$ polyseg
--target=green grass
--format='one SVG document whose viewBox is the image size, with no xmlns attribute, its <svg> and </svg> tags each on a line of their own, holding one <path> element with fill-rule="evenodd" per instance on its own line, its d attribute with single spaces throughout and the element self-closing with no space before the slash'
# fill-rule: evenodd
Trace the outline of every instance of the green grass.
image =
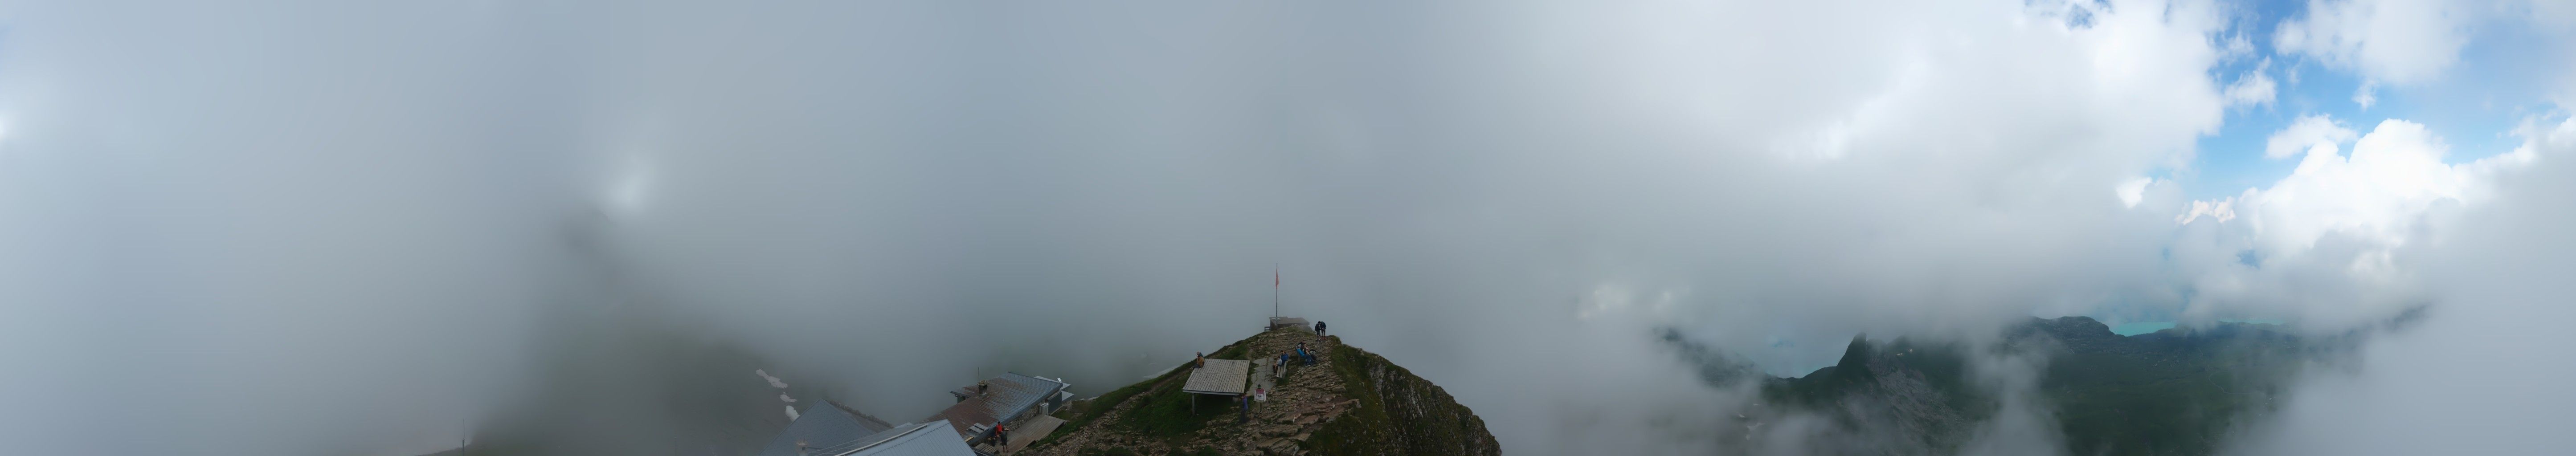
<svg viewBox="0 0 2576 456">
<path fill-rule="evenodd" d="M 1157 381 L 1139 400 L 1143 401 L 1123 416 L 1124 425 L 1148 436 L 1172 438 L 1184 436 L 1204 428 L 1211 421 L 1239 413 L 1235 404 L 1230 400 L 1180 391 L 1185 381 Z M 1208 357 L 1214 359 L 1240 359 L 1247 349 L 1242 341 L 1219 349 Z M 1175 369 L 1174 374 L 1186 373 L 1189 369 Z M 1185 378 L 1168 373 L 1166 377 Z"/>
<path fill-rule="evenodd" d="M 1187 435 L 1206 427 L 1208 422 L 1237 413 L 1235 404 L 1224 398 L 1200 398 L 1198 394 L 1180 391 L 1181 381 L 1155 387 L 1151 393 L 1142 398 L 1142 402 L 1123 417 L 1124 423 L 1130 428 L 1149 436 L 1172 437 Z M 1194 407 L 1192 401 L 1198 402 Z"/>
<path fill-rule="evenodd" d="M 1069 412 L 1057 417 L 1068 420 L 1048 436 L 1030 445 L 1031 448 L 1046 446 L 1056 441 L 1059 436 L 1069 435 L 1086 426 L 1136 395 L 1143 393 L 1155 385 L 1169 382 L 1178 375 L 1187 371 L 1187 362 L 1154 379 L 1132 384 L 1091 399 L 1080 401 L 1082 406 L 1070 408 Z"/>
<path fill-rule="evenodd" d="M 1238 342 L 1222 347 L 1217 351 L 1209 354 L 1208 357 L 1212 359 L 1246 359 L 1246 353 L 1249 347 L 1242 340 Z"/>
<path fill-rule="evenodd" d="M 1343 396 L 1360 400 L 1356 407 L 1315 431 L 1301 446 L 1310 453 L 1323 455 L 1364 454 L 1386 448 L 1392 422 L 1378 396 L 1373 394 L 1354 394 L 1371 390 L 1365 370 L 1367 360 L 1364 352 L 1337 344 L 1329 354 L 1334 373 L 1343 380 Z"/>
<path fill-rule="evenodd" d="M 1495 445 L 1490 435 L 1483 432 L 1483 422 L 1439 388 L 1379 356 L 1339 344 L 1318 354 L 1329 362 L 1309 368 L 1324 368 L 1341 382 L 1323 386 L 1342 396 L 1360 401 L 1350 410 L 1324 424 L 1300 444 L 1308 453 L 1320 455 L 1371 454 L 1493 454 Z M 1219 398 L 1202 398 L 1192 412 L 1190 399 L 1198 395 L 1180 391 L 1187 369 L 1177 369 L 1163 376 L 1119 389 L 1078 407 L 1057 435 L 1076 429 L 1101 426 L 1163 440 L 1161 445 L 1145 444 L 1170 450 L 1173 456 L 1215 455 L 1224 453 L 1216 448 L 1186 447 L 1200 434 L 1228 432 L 1238 411 L 1236 404 Z M 1245 359 L 1253 337 L 1208 353 L 1211 359 Z M 1091 456 L 1134 454 L 1129 448 L 1081 448 L 1076 454 Z M 1102 418 L 1123 405 L 1128 408 L 1114 417 Z M 1052 437 L 1037 445 L 1053 443 Z"/>
<path fill-rule="evenodd" d="M 1214 398 L 1199 399 L 1195 413 L 1189 401 L 1199 395 L 1180 391 L 1193 362 L 1185 361 L 1159 377 L 1126 386 L 1092 399 L 1057 416 L 1068 421 L 1047 437 L 1030 446 L 1034 448 L 1053 444 L 1057 438 L 1088 426 L 1121 405 L 1133 401 L 1140 401 L 1137 406 L 1119 419 L 1117 424 L 1153 436 L 1170 438 L 1184 436 L 1204 428 L 1209 421 L 1236 413 L 1236 406 L 1231 402 Z M 1236 342 L 1208 355 L 1210 359 L 1241 359 L 1247 348 L 1242 342 Z"/>
<path fill-rule="evenodd" d="M 1491 454 L 1497 450 L 1481 419 L 1439 387 L 1380 356 L 1339 344 L 1330 351 L 1332 371 L 1343 380 L 1341 396 L 1357 399 L 1357 406 L 1317 430 L 1302 446 L 1314 455 L 1362 454 Z"/>
</svg>

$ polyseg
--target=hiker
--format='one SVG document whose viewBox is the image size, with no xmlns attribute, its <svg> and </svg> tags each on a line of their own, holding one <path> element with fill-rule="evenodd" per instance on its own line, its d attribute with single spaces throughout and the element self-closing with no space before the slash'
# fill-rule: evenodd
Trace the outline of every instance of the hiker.
<svg viewBox="0 0 2576 456">
<path fill-rule="evenodd" d="M 1248 422 L 1251 405 L 1251 396 L 1247 393 L 1239 393 L 1238 397 L 1241 413 L 1238 418 L 1238 424 L 1240 424 Z"/>
<path fill-rule="evenodd" d="M 1196 359 L 1194 362 L 1194 368 L 1203 368 L 1206 360 L 1205 356 L 1203 352 L 1197 352 Z"/>
<path fill-rule="evenodd" d="M 1324 337 L 1326 329 L 1326 323 L 1320 320 L 1315 322 L 1314 329 L 1319 338 L 1320 339 Z"/>
<path fill-rule="evenodd" d="M 996 423 L 994 430 L 996 441 L 995 445 L 998 447 L 1008 447 L 1007 428 L 999 423 Z"/>
<path fill-rule="evenodd" d="M 1266 388 L 1256 388 L 1254 398 L 1255 401 L 1266 401 Z"/>
<path fill-rule="evenodd" d="M 1314 355 L 1306 349 L 1305 344 L 1301 342 L 1296 346 L 1295 353 L 1298 358 L 1303 361 L 1304 365 L 1312 365 L 1314 362 Z"/>
</svg>

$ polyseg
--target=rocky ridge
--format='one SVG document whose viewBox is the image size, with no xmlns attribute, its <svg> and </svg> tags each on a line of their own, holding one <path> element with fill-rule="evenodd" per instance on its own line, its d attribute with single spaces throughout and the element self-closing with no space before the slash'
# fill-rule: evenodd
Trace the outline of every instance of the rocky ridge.
<svg viewBox="0 0 2576 456">
<path fill-rule="evenodd" d="M 1296 328 L 1266 331 L 1212 352 L 1211 359 L 1266 359 L 1291 350 L 1300 342 L 1318 353 L 1316 364 L 1290 363 L 1275 379 L 1275 387 L 1246 414 L 1231 401 L 1215 397 L 1195 398 L 1177 389 L 1189 374 L 1184 368 L 1068 407 L 1067 425 L 1021 454 L 1048 456 L 1124 455 L 1333 455 L 1349 454 L 1498 455 L 1497 442 L 1471 410 L 1458 404 L 1442 389 L 1375 354 L 1342 344 L 1339 337 L 1320 337 Z M 1255 375 L 1271 376 L 1271 368 L 1262 366 Z"/>
</svg>

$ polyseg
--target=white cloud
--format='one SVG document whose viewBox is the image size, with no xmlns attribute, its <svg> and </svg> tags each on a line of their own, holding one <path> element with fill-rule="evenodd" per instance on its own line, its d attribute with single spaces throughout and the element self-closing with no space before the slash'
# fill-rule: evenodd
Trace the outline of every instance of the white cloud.
<svg viewBox="0 0 2576 456">
<path fill-rule="evenodd" d="M 2442 163 L 2448 147 L 2421 124 L 2390 119 L 2356 141 L 2349 155 L 2342 155 L 2330 142 L 2315 142 L 2292 174 L 2267 189 L 2249 190 L 2241 198 L 2256 231 L 2268 237 L 2278 249 L 2305 249 L 2330 230 L 2358 235 L 2392 245 L 2402 242 L 2411 221 L 2436 201 L 2461 199 L 2473 186 L 2474 171 Z"/>
<path fill-rule="evenodd" d="M 2571 28 L 2576 28 L 2576 3 L 2560 0 L 2504 0 L 2498 9 L 2506 17 L 2522 17 L 2539 26 L 2556 31 L 2565 31 Z"/>
<path fill-rule="evenodd" d="M 2359 70 L 2366 78 L 2397 84 L 2410 84 L 2431 79 L 2454 63 L 2468 39 L 2468 25 L 2477 11 L 2464 3 L 2439 0 L 2309 0 L 2304 15 L 2284 21 L 2276 27 L 2273 45 L 2280 52 L 2311 56 L 2331 65 Z"/>
<path fill-rule="evenodd" d="M 2182 224 L 2188 224 L 2202 217 L 2207 217 L 2217 222 L 2223 223 L 2234 219 L 2236 215 L 2233 208 L 2235 201 L 2235 196 L 2216 200 L 2202 200 L 2192 201 L 2184 213 L 2176 217 L 2176 222 Z"/>
<path fill-rule="evenodd" d="M 2312 114 L 2298 118 L 2289 126 L 2267 137 L 2264 150 L 2266 158 L 2282 158 L 2305 152 L 2312 147 L 2321 145 L 2330 146 L 2350 142 L 2359 135 L 2325 114 Z"/>
<path fill-rule="evenodd" d="M 2351 99 L 2359 108 L 2365 110 L 2377 103 L 2376 92 L 2378 84 L 2375 80 L 2367 80 L 2358 86 L 2355 93 Z"/>
<path fill-rule="evenodd" d="M 2241 33 L 2229 36 L 2221 49 L 2222 55 L 2230 59 L 2242 58 L 2255 55 L 2256 50 L 2249 36 Z"/>
<path fill-rule="evenodd" d="M 603 207 L 616 215 L 631 216 L 646 210 L 651 200 L 656 172 L 648 156 L 631 155 L 621 159 L 617 170 L 608 179 L 602 202 Z"/>
<path fill-rule="evenodd" d="M 2422 243 L 2430 225 L 2426 218 L 2439 208 L 2474 203 L 2491 194 L 2488 183 L 2496 173 L 2530 162 L 2523 153 L 2508 153 L 2457 166 L 2442 161 L 2449 148 L 2421 124 L 2398 120 L 2385 121 L 2354 142 L 2348 155 L 2335 145 L 2336 138 L 2349 135 L 2323 116 L 2308 116 L 2274 138 L 2288 150 L 2307 142 L 2306 153 L 2290 175 L 2266 188 L 2252 189 L 2229 199 L 2196 202 L 2179 218 L 2187 223 L 2206 214 L 2224 224 L 2190 229 L 2174 248 L 2186 284 L 2198 293 L 2184 310 L 2187 317 L 2208 318 L 2251 315 L 2299 320 L 2321 331 L 2333 331 L 2381 318 L 2430 298 L 2420 277 L 2423 269 L 2408 257 L 2408 247 Z"/>
<path fill-rule="evenodd" d="M 2134 208 L 2144 200 L 2146 190 L 2150 184 L 2154 183 L 2156 179 L 2145 177 L 2139 177 L 2124 182 L 2115 188 L 2115 193 L 2122 203 L 2123 207 Z"/>
<path fill-rule="evenodd" d="M 786 388 L 790 386 L 781 379 L 765 372 L 765 369 L 756 369 L 755 374 L 766 381 L 773 388 Z"/>
<path fill-rule="evenodd" d="M 2269 66 L 2269 60 L 2265 60 L 2254 69 L 2245 73 L 2226 88 L 2223 95 L 2230 107 L 2269 105 L 2277 98 L 2277 84 L 2266 72 Z"/>
<path fill-rule="evenodd" d="M 2576 407 L 2576 368 L 2550 361 L 2576 340 L 2563 326 L 2576 316 L 2576 307 L 2565 306 L 2563 297 L 2576 293 L 2576 281 L 2565 280 L 2576 267 L 2576 216 L 2576 159 L 2576 118 L 2521 131 L 2526 142 L 2513 152 L 2468 167 L 2496 189 L 2492 196 L 2450 212 L 2429 213 L 2424 244 L 2400 255 L 2426 284 L 2428 311 L 2416 324 L 2370 338 L 2350 361 L 2310 369 L 2307 380 L 2289 394 L 2275 419 L 2258 422 L 2230 451 L 2236 454 L 2326 454 L 2389 455 L 2457 453 L 2496 454 L 2554 454 L 2576 445 L 2576 433 L 2564 432 L 2561 418 Z"/>
<path fill-rule="evenodd" d="M 333 382 L 381 388 L 413 376 L 508 373 L 509 337 L 456 341 L 450 328 L 517 335 L 493 321 L 543 308 L 544 294 L 504 287 L 535 276 L 511 266 L 558 263 L 559 208 L 601 201 L 654 214 L 611 221 L 594 232 L 615 273 L 668 304 L 672 320 L 746 344 L 810 384 L 839 382 L 894 412 L 945 405 L 936 392 L 996 360 L 1054 364 L 1060 375 L 1127 382 L 1144 360 L 1232 341 L 1262 305 L 1231 307 L 1284 257 L 1291 312 L 1318 316 L 1474 405 L 1514 453 L 1705 451 L 1696 427 L 1733 392 L 1709 391 L 1637 336 L 1647 324 L 1701 329 L 1728 347 L 1825 336 L 1965 333 L 2028 317 L 2035 308 L 2087 310 L 2113 294 L 2170 287 L 2161 250 L 2183 229 L 2179 259 L 2224 258 L 2188 275 L 2216 300 L 2279 299 L 2231 261 L 2267 236 L 2405 233 L 2393 215 L 2454 195 L 2405 148 L 2437 143 L 2384 124 L 2350 156 L 2311 153 L 2294 182 L 2234 199 L 2189 203 L 2154 172 L 2184 165 L 2230 107 L 2279 99 L 2268 72 L 2254 71 L 2223 90 L 2209 75 L 2236 42 L 2212 39 L 2227 17 L 2212 2 L 2097 2 L 1514 4 L 1374 17 L 1313 3 L 1238 3 L 1129 9 L 1057 4 L 1010 16 L 938 2 L 826 11 L 643 4 L 596 16 L 575 3 L 508 4 L 496 15 L 357 14 L 418 27 L 271 28 L 352 18 L 248 16 L 152 29 L 105 11 L 12 31 L 13 68 L 0 99 L 64 101 L 12 113 L 11 150 L 61 159 L 0 178 L 0 272 L 46 288 L 0 287 L 0 306 L 68 303 L 0 322 L 1 351 L 135 328 L 106 309 L 185 309 L 222 318 L 212 335 L 179 331 L 65 358 L 119 360 L 142 391 L 203 391 L 274 382 L 257 370 L 216 374 L 155 368 L 268 362 L 320 345 L 359 362 L 429 346 L 454 359 Z M 293 454 L 349 416 L 472 416 L 473 411 L 355 405 L 306 406 L 328 420 L 251 416 L 153 446 Z M 68 400 L 0 430 L 33 451 L 77 453 L 116 418 L 76 414 Z M 375 390 L 243 394 L 220 403 L 161 396 L 173 423 L 274 406 L 279 397 L 369 398 Z M 415 61 L 346 60 L 343 46 L 449 58 L 419 72 L 337 73 Z M 930 340 L 972 323 L 1000 336 L 922 353 L 846 349 Z M 313 315 L 288 330 L 375 322 L 420 334 L 257 331 L 278 315 Z M 126 360 L 116 354 L 198 346 L 262 357 Z M 261 274 L 234 261 L 283 256 L 328 266 Z M 212 276 L 229 295 L 150 292 Z M 317 277 L 353 277 L 367 286 L 303 295 Z M 456 28 L 498 28 L 491 43 L 448 40 Z M 2335 200 L 2356 185 L 2404 204 Z M 91 389 L 3 386 L 12 399 Z M 467 402 L 471 391 L 437 390 L 406 401 Z M 2381 173 L 2413 179 L 2410 190 L 2372 189 Z M 141 278 L 100 273 L 175 264 Z M 172 73 L 229 75 L 175 82 L 149 76 Z M 1529 357 L 1560 360 L 1560 369 L 1529 371 Z M 383 257 L 450 259 L 429 269 Z M 383 290 L 439 292 L 388 300 Z M 614 161 L 648 149 L 650 162 Z"/>
</svg>

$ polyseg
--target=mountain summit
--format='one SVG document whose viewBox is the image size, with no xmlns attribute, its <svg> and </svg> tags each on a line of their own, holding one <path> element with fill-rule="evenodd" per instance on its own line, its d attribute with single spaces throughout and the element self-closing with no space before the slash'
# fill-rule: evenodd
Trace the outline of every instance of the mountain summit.
<svg viewBox="0 0 2576 456">
<path fill-rule="evenodd" d="M 1067 407 L 1065 426 L 1023 453 L 1042 456 L 1140 455 L 1363 455 L 1499 455 L 1497 442 L 1477 416 L 1441 388 L 1378 355 L 1342 343 L 1339 337 L 1319 337 L 1296 327 L 1268 330 L 1211 352 L 1208 359 L 1254 360 L 1252 375 L 1257 386 L 1267 388 L 1266 400 L 1255 401 L 1247 413 L 1234 398 L 1185 392 L 1195 359 L 1165 374 Z M 1300 343 L 1315 354 L 1312 364 L 1294 358 L 1281 369 L 1272 367 L 1283 353 L 1292 353 Z"/>
</svg>

